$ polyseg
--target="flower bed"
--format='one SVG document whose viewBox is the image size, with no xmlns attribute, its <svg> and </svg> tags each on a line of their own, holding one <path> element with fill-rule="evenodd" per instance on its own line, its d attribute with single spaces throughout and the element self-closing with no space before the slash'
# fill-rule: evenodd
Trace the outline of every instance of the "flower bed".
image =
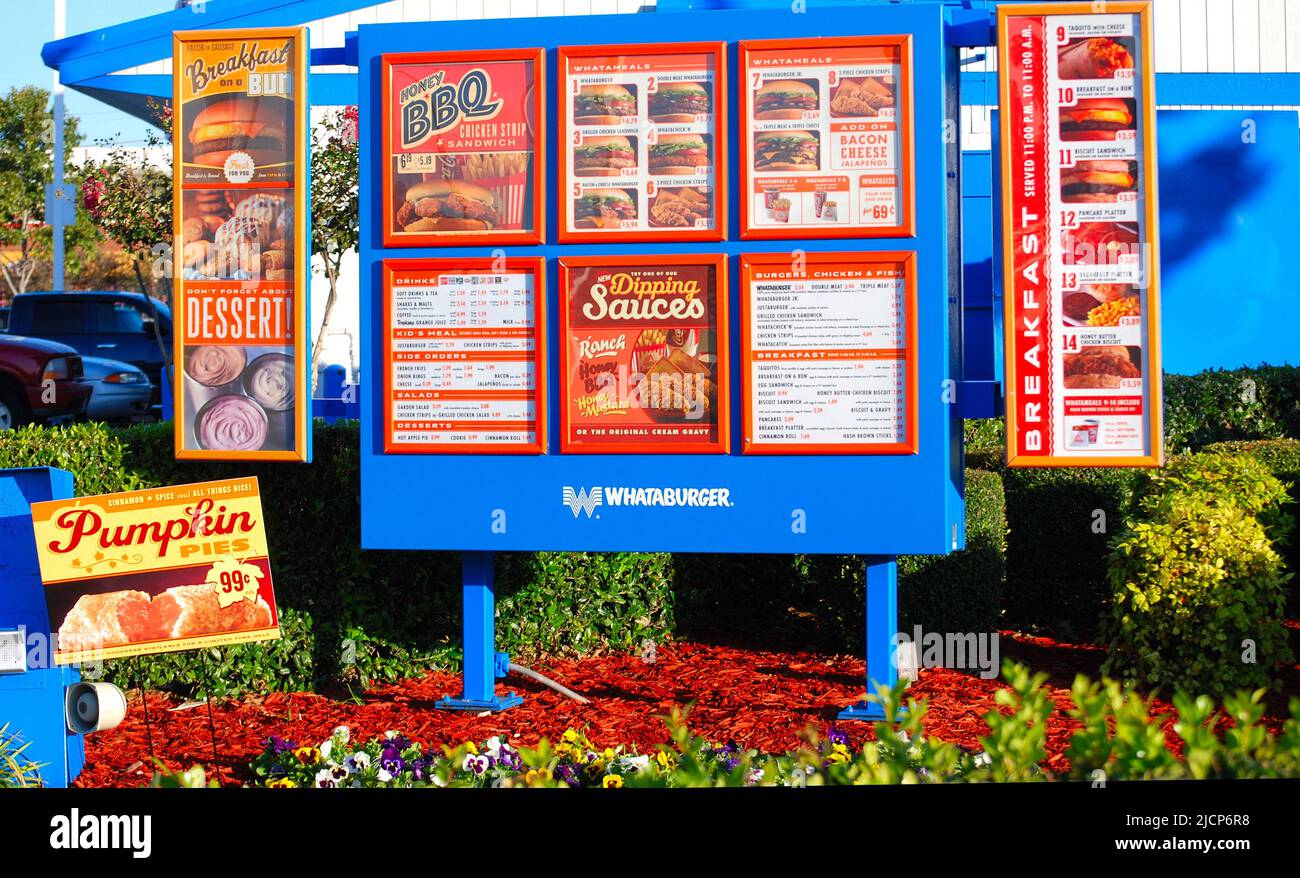
<svg viewBox="0 0 1300 878">
<path fill-rule="evenodd" d="M 499 714 L 478 715 L 435 711 L 433 702 L 458 688 L 459 678 L 443 672 L 371 690 L 356 700 L 336 700 L 309 693 L 279 693 L 214 703 L 214 720 L 218 735 L 218 773 L 223 783 L 255 783 L 260 778 L 251 766 L 263 755 L 265 742 L 276 736 L 319 747 L 339 725 L 348 725 L 352 741 L 377 742 L 393 729 L 422 744 L 421 755 L 447 756 L 443 748 L 475 742 L 481 754 L 493 736 L 513 751 L 538 748 L 544 738 L 559 742 L 567 729 L 579 729 L 595 753 L 612 747 L 619 756 L 653 755 L 673 741 L 662 717 L 690 703 L 689 728 L 705 742 L 734 742 L 739 750 L 782 755 L 805 744 L 809 727 L 823 736 L 834 725 L 855 753 L 874 735 L 867 723 L 836 725 L 838 710 L 860 698 L 865 670 L 861 659 L 834 655 L 747 650 L 700 644 L 675 644 L 661 648 L 652 664 L 632 655 L 553 661 L 537 668 L 593 699 L 585 707 L 526 681 L 509 683 L 525 695 L 524 705 Z M 1044 639 L 1003 637 L 1003 654 L 1052 671 L 1043 689 L 1048 711 L 1042 726 L 1042 769 L 1060 775 L 1068 774 L 1070 737 L 1083 724 L 1072 715 L 1071 683 L 1078 672 L 1095 676 L 1103 654 L 1098 648 L 1073 646 Z M 989 731 L 985 715 L 1009 709 L 998 702 L 998 693 L 1010 691 L 1006 683 L 937 667 L 924 671 L 907 695 L 929 703 L 921 725 L 925 735 L 975 754 Z M 87 768 L 77 783 L 82 786 L 143 786 L 152 776 L 141 705 L 136 697 L 121 727 L 87 739 Z M 167 771 L 214 764 L 206 710 L 151 692 L 149 702 L 155 752 Z M 1261 726 L 1274 735 L 1283 731 L 1287 694 L 1300 693 L 1300 675 L 1290 670 L 1283 693 L 1270 694 L 1262 704 Z M 1155 733 L 1176 757 L 1183 751 L 1170 701 L 1156 700 L 1151 709 L 1169 714 L 1153 722 Z"/>
</svg>

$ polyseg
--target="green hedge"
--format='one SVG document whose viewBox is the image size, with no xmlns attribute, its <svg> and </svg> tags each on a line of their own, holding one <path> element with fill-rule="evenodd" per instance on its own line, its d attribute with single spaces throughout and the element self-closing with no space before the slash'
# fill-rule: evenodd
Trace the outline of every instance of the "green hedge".
<svg viewBox="0 0 1300 878">
<path fill-rule="evenodd" d="M 1110 597 L 1106 582 L 1108 540 L 1121 528 L 1130 501 L 1142 474 L 1137 470 L 1114 468 L 1079 469 L 1015 468 L 1003 473 L 1008 523 L 1006 581 L 1003 606 L 1007 625 L 1080 642 L 1095 639 L 1102 610 Z"/>
<path fill-rule="evenodd" d="M 863 649 L 864 570 L 861 557 L 838 555 L 682 555 L 675 556 L 679 627 L 684 636 L 697 637 L 723 632 L 756 646 L 768 646 L 767 638 L 856 653 Z M 909 632 L 914 625 L 936 632 L 983 632 L 997 628 L 1002 585 L 1005 579 L 1004 548 L 1007 525 L 1001 479 L 994 473 L 967 469 L 967 549 L 944 556 L 900 556 L 899 561 L 899 610 L 901 627 Z"/>
<path fill-rule="evenodd" d="M 141 673 L 147 685 L 192 694 L 210 689 L 215 695 L 257 690 L 352 687 L 373 680 L 396 680 L 431 667 L 457 667 L 460 659 L 460 568 L 457 554 L 360 550 L 358 424 L 353 422 L 330 426 L 315 424 L 313 465 L 175 462 L 170 424 L 154 424 L 113 431 L 96 424 L 54 429 L 29 428 L 0 435 L 0 467 L 52 465 L 73 471 L 78 495 L 252 475 L 259 478 L 284 636 L 278 641 L 108 663 L 109 680 L 135 686 Z M 551 555 L 497 556 L 498 647 L 526 659 L 545 651 L 617 650 L 670 637 L 675 624 L 666 556 L 627 554 L 590 555 L 580 560 Z"/>
<path fill-rule="evenodd" d="M 1222 441 L 1291 438 L 1300 439 L 1300 368 L 1293 366 L 1265 366 L 1227 370 L 1209 370 L 1192 376 L 1166 375 L 1164 382 L 1164 411 L 1166 447 L 1172 451 L 1197 450 L 1209 444 Z"/>
</svg>

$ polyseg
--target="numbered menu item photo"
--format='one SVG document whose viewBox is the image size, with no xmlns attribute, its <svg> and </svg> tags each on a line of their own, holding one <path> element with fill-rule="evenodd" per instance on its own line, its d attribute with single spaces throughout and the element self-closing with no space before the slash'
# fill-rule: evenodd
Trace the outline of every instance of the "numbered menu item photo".
<svg viewBox="0 0 1300 878">
<path fill-rule="evenodd" d="M 174 173 L 180 184 L 174 189 L 174 293 L 180 331 L 175 335 L 176 451 L 178 458 L 304 460 L 309 454 L 306 316 L 308 248 L 305 223 L 297 221 L 306 211 L 306 32 L 302 28 L 279 31 L 180 33 L 176 34 Z"/>
<path fill-rule="evenodd" d="M 545 267 L 542 257 L 504 258 L 389 260 L 384 261 L 384 449 L 386 453 L 493 453 L 540 454 L 546 451 Z"/>
<path fill-rule="evenodd" d="M 913 252 L 880 252 L 872 253 L 781 253 L 744 255 L 741 270 L 741 312 L 744 454 L 906 454 L 917 452 L 916 264 Z"/>
<path fill-rule="evenodd" d="M 727 453 L 729 449 L 726 256 L 706 255 L 567 257 L 560 259 L 560 294 L 561 444 L 564 453 Z"/>
<path fill-rule="evenodd" d="M 906 236 L 914 234 L 912 200 L 910 37 L 902 36 L 740 42 L 740 93 L 741 238 L 788 238 Z"/>
<path fill-rule="evenodd" d="M 605 240 L 724 240 L 726 227 L 726 188 L 723 174 L 727 153 L 725 126 L 718 123 L 726 117 L 725 44 L 719 43 L 560 47 L 557 104 L 560 126 L 559 240 L 563 242 Z"/>
<path fill-rule="evenodd" d="M 1110 3 L 1100 12 L 1085 3 L 1003 7 L 1000 21 L 1003 70 L 1015 70 L 1002 97 L 1004 209 L 1007 276 L 1008 454 L 1012 465 L 1157 465 L 1161 451 L 1153 74 L 1148 3 Z"/>
<path fill-rule="evenodd" d="M 545 170 L 545 112 L 543 92 L 545 55 L 541 48 L 383 55 L 384 216 L 382 224 L 384 246 L 421 246 L 485 244 L 538 244 L 545 238 L 543 181 Z"/>
</svg>

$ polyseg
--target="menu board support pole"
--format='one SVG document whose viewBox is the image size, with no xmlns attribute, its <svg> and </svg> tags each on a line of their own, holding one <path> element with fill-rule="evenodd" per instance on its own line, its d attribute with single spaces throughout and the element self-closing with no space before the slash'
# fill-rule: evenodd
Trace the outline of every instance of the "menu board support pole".
<svg viewBox="0 0 1300 878">
<path fill-rule="evenodd" d="M 495 681 L 500 667 L 502 677 L 509 657 L 495 653 L 495 609 L 493 553 L 483 551 L 462 552 L 463 650 L 463 692 L 460 698 L 446 697 L 435 703 L 436 709 L 474 711 L 501 711 L 521 704 L 523 699 L 512 691 L 502 698 L 495 694 Z"/>
<path fill-rule="evenodd" d="M 898 681 L 898 669 L 894 654 L 894 645 L 898 630 L 897 595 L 897 565 L 895 556 L 867 556 L 865 560 L 866 660 L 866 685 L 869 693 L 875 693 L 879 688 L 892 689 Z M 839 720 L 857 720 L 880 721 L 886 719 L 882 704 L 864 699 L 844 709 L 838 715 Z"/>
</svg>

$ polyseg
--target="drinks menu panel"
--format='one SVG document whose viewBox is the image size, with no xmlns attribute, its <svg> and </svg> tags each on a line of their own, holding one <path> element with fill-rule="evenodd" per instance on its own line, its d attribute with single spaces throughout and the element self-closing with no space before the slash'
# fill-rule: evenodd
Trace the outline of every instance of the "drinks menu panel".
<svg viewBox="0 0 1300 878">
<path fill-rule="evenodd" d="M 744 381 L 744 450 L 746 454 L 856 454 L 913 453 L 916 449 L 916 322 L 915 253 L 810 253 L 746 255 L 742 263 L 741 316 Z"/>
<path fill-rule="evenodd" d="M 749 41 L 740 43 L 741 123 L 741 235 L 745 238 L 798 238 L 905 236 L 913 234 L 911 159 L 911 76 L 910 37 L 886 36 L 804 40 Z"/>
<path fill-rule="evenodd" d="M 726 190 L 720 169 L 726 162 L 726 106 L 725 45 L 721 43 L 562 47 L 559 51 L 560 74 L 557 101 L 561 156 L 558 206 L 560 242 L 591 240 L 724 240 L 726 225 Z"/>
<path fill-rule="evenodd" d="M 1094 3 L 999 6 L 1005 271 L 1008 461 L 1013 465 L 1159 465 L 1161 451 L 1153 73 L 1150 8 L 1148 3 L 1109 3 L 1098 13 Z"/>
<path fill-rule="evenodd" d="M 385 451 L 391 453 L 505 453 L 536 454 L 545 453 L 545 262 L 539 258 L 392 260 L 384 261 L 385 293 Z"/>
</svg>

